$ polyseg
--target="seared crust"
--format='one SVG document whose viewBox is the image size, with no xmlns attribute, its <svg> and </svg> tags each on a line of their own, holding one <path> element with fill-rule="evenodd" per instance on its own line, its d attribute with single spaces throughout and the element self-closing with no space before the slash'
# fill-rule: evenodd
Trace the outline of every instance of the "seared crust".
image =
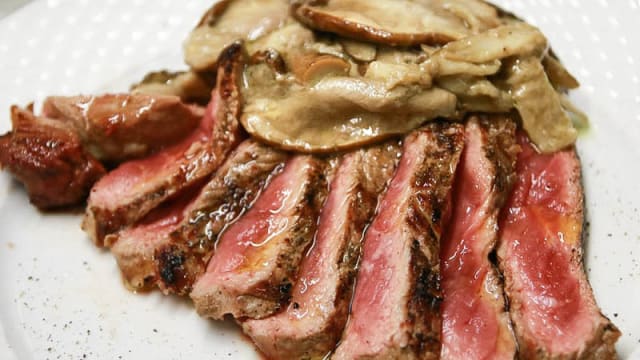
<svg viewBox="0 0 640 360">
<path fill-rule="evenodd" d="M 463 130 L 461 125 L 437 122 L 426 126 L 435 134 L 435 142 L 429 149 L 429 154 L 419 171 L 415 175 L 416 192 L 410 203 L 406 221 L 416 238 L 411 244 L 412 253 L 410 279 L 407 280 L 414 285 L 408 306 L 408 319 L 413 323 L 409 347 L 413 354 L 425 354 L 418 357 L 438 359 L 440 352 L 440 336 L 441 326 L 440 305 L 442 297 L 440 285 L 439 243 L 443 225 L 448 221 L 450 213 L 451 189 L 455 173 L 450 164 L 457 164 L 463 145 Z"/>
<path fill-rule="evenodd" d="M 230 270 L 219 273 L 207 273 L 199 279 L 190 295 L 200 315 L 221 320 L 226 314 L 230 314 L 235 318 L 263 318 L 277 311 L 289 298 L 291 290 L 301 259 L 315 232 L 317 216 L 327 194 L 326 162 L 310 156 L 300 157 L 289 162 L 298 161 L 305 176 L 295 181 L 302 181 L 302 193 L 294 199 L 285 201 L 296 201 L 286 215 L 277 213 L 276 217 L 287 217 L 274 222 L 284 224 L 284 228 L 277 232 L 276 236 L 267 240 L 251 237 L 249 241 L 262 243 L 248 256 L 244 258 L 243 263 Z M 252 224 L 246 223 L 240 218 L 226 233 L 237 227 L 240 232 Z M 215 255 L 210 262 L 209 271 L 218 264 L 229 259 L 217 260 Z M 228 240 L 230 245 L 238 239 L 223 237 L 221 241 Z M 265 256 L 270 259 L 268 266 L 262 263 Z M 243 216 L 248 216 L 258 205 L 254 204 L 251 210 Z M 270 189 L 266 187 L 261 196 L 265 196 Z M 285 176 L 287 167 L 279 176 Z M 271 206 L 270 202 L 262 206 Z M 227 280 L 220 282 L 218 278 Z"/>
<path fill-rule="evenodd" d="M 379 207 L 379 212 L 367 231 L 352 307 L 351 317 L 335 354 L 334 359 L 390 359 L 394 358 L 413 359 L 437 359 L 440 354 L 441 323 L 440 304 L 442 298 L 440 286 L 439 245 L 442 228 L 449 218 L 452 182 L 463 145 L 463 130 L 462 125 L 437 121 L 413 132 L 405 138 L 404 153 L 395 175 Z M 376 285 L 382 280 L 391 288 L 380 288 Z M 385 305 L 391 308 L 371 308 Z"/>
<path fill-rule="evenodd" d="M 383 145 L 356 151 L 343 156 L 333 178 L 329 194 L 321 213 L 313 247 L 309 251 L 302 263 L 289 305 L 282 313 L 260 320 L 249 320 L 242 323 L 244 331 L 267 357 L 277 359 L 295 359 L 322 358 L 334 348 L 346 323 L 364 230 L 375 212 L 378 197 L 382 193 L 393 173 L 399 157 L 400 149 L 395 141 Z"/>
<path fill-rule="evenodd" d="M 221 231 L 251 205 L 271 177 L 275 169 L 279 169 L 288 156 L 286 153 L 252 140 L 248 140 L 240 145 L 199 194 L 189 215 L 178 229 L 169 235 L 169 242 L 155 250 L 156 270 L 159 276 L 159 286 L 166 293 L 175 293 L 179 295 L 185 295 L 189 293 L 194 282 L 204 271 L 214 249 L 215 244 Z"/>
<path fill-rule="evenodd" d="M 22 109 L 12 105 L 11 112 L 13 130 L 5 135 L 0 136 L 0 166 L 9 170 L 26 188 L 31 202 L 41 210 L 77 205 L 83 202 L 86 198 L 92 185 L 106 173 L 104 167 L 82 147 L 79 137 L 68 125 L 46 118 L 37 118 L 30 109 Z"/>
<path fill-rule="evenodd" d="M 519 359 L 616 359 L 615 343 L 622 333 L 603 315 L 596 303 L 584 269 L 583 258 L 584 196 L 581 181 L 580 164 L 575 148 L 570 148 L 554 154 L 540 155 L 535 152 L 524 135 L 520 133 L 524 153 L 518 160 L 518 178 L 507 207 L 502 213 L 500 247 L 498 253 L 499 264 L 505 278 L 505 292 L 509 301 L 510 311 L 519 348 Z M 531 249 L 531 245 L 540 248 L 528 257 L 557 256 L 548 261 L 548 266 L 554 266 L 537 281 L 554 281 L 553 286 L 544 283 L 531 289 L 522 285 L 528 275 L 522 273 L 530 269 L 526 267 L 513 267 L 522 254 L 514 252 L 513 248 Z M 562 316 L 572 316 L 559 325 L 556 320 L 538 320 L 538 314 L 527 308 L 527 301 L 540 286 L 544 287 L 549 304 L 561 304 L 572 308 L 563 308 Z M 539 334 L 532 324 L 537 321 L 544 321 L 545 327 L 569 326 L 575 332 L 568 337 L 572 342 L 562 345 L 562 350 L 553 350 L 552 346 L 559 347 L 558 342 L 565 339 L 556 337 L 550 338 L 548 334 Z M 514 231 L 526 221 L 535 221 L 525 226 L 549 226 L 553 236 L 546 237 L 535 233 L 514 247 L 511 243 Z M 532 206 L 537 206 L 537 212 L 547 211 L 546 217 L 539 216 L 535 219 L 516 217 Z M 551 214 L 561 225 L 567 223 L 572 226 L 559 229 L 563 239 L 553 238 L 556 224 L 547 219 Z M 533 185 L 526 182 L 535 177 L 535 183 L 543 183 L 550 194 L 540 194 L 540 188 L 532 189 Z M 553 196 L 553 205 L 539 199 Z M 563 289 L 557 289 L 555 283 L 562 283 Z M 547 312 L 558 311 L 550 306 Z M 521 198 L 523 191 L 527 192 L 528 196 Z"/>
<path fill-rule="evenodd" d="M 218 106 L 216 118 L 213 125 L 212 135 L 206 143 L 199 141 L 193 143 L 186 151 L 180 161 L 184 163 L 169 174 L 165 174 L 160 178 L 154 180 L 153 184 L 146 186 L 145 191 L 141 191 L 134 194 L 128 194 L 114 207 L 107 207 L 100 203 L 93 202 L 90 197 L 82 227 L 98 246 L 102 246 L 105 236 L 135 223 L 164 201 L 171 197 L 176 195 L 184 189 L 210 175 L 223 161 L 240 139 L 240 131 L 238 117 L 241 110 L 241 100 L 238 88 L 244 60 L 244 53 L 240 43 L 234 43 L 221 54 L 218 72 L 218 83 L 216 93 L 218 100 Z"/>
</svg>

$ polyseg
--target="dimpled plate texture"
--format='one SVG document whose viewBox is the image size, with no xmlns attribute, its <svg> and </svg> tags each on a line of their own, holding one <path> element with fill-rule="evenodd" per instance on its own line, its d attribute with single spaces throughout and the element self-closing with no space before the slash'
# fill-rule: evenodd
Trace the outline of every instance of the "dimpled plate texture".
<svg viewBox="0 0 640 360">
<path fill-rule="evenodd" d="M 138 295 L 129 293 L 122 285 L 115 262 L 109 253 L 95 248 L 80 229 L 81 214 L 41 214 L 30 205 L 24 190 L 5 173 L 0 173 L 0 359 L 185 359 L 259 358 L 233 324 L 200 319 L 188 301 L 153 293 Z M 591 129 L 579 139 L 578 148 L 583 161 L 589 221 L 586 267 L 598 301 L 604 311 L 624 332 L 617 348 L 623 359 L 630 358 L 640 343 L 640 194 L 638 188 L 640 150 L 636 144 L 640 137 L 640 53 L 640 2 L 636 0 L 502 0 L 496 2 L 540 27 L 549 38 L 554 49 L 583 85 L 570 96 L 592 119 Z M 123 91 L 149 71 L 160 69 L 185 69 L 181 57 L 183 39 L 209 5 L 210 1 L 140 0 L 50 0 L 33 2 L 0 21 L 0 133 L 10 129 L 8 110 L 11 104 L 39 103 L 48 94 L 64 95 Z"/>
</svg>

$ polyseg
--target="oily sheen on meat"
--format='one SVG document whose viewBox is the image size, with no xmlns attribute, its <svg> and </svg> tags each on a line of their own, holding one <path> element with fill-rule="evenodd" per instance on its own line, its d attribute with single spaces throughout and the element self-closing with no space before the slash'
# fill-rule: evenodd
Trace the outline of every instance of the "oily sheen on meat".
<svg viewBox="0 0 640 360">
<path fill-rule="evenodd" d="M 468 120 L 465 129 L 465 145 L 456 175 L 454 188 L 452 218 L 444 233 L 441 243 L 441 284 L 443 295 L 442 310 L 442 359 L 513 359 L 517 349 L 504 299 L 500 275 L 490 260 L 490 254 L 494 251 L 497 238 L 498 214 L 510 191 L 515 175 L 515 162 L 518 149 L 515 137 L 515 123 L 505 115 L 472 117 Z"/>
<path fill-rule="evenodd" d="M 418 358 L 437 359 L 440 354 L 441 321 L 440 310 L 441 294 L 439 280 L 439 244 L 442 230 L 450 211 L 452 182 L 463 145 L 463 128 L 458 124 L 435 122 L 415 131 L 405 139 L 401 161 L 379 207 L 380 211 L 366 232 L 349 320 L 333 357 L 335 359 L 374 358 Z"/>
<path fill-rule="evenodd" d="M 241 137 L 237 115 L 240 110 L 237 89 L 238 76 L 242 63 L 243 51 L 237 44 L 226 49 L 219 70 L 217 88 L 212 95 L 212 99 L 198 128 L 180 142 L 148 157 L 124 163 L 104 177 L 93 188 L 89 197 L 83 228 L 98 246 L 102 246 L 105 237 L 135 223 L 164 201 L 179 194 L 183 190 L 198 182 L 205 180 L 220 166 L 228 154 L 237 144 Z"/>
<path fill-rule="evenodd" d="M 274 359 L 292 359 L 321 357 L 333 350 L 345 325 L 356 272 L 356 265 L 360 252 L 363 233 L 375 211 L 377 200 L 394 172 L 400 149 L 394 142 L 380 146 L 356 151 L 345 155 L 340 162 L 321 213 L 315 240 L 302 262 L 288 307 L 277 315 L 258 320 L 248 320 L 242 323 L 243 328 L 264 354 Z"/>
</svg>

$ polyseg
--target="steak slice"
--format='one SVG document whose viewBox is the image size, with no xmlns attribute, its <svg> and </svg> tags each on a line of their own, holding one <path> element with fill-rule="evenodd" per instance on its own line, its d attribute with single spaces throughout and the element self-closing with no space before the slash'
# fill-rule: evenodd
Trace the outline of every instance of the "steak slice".
<svg viewBox="0 0 640 360">
<path fill-rule="evenodd" d="M 156 270 L 159 275 L 159 286 L 166 293 L 188 294 L 194 282 L 205 270 L 219 235 L 227 225 L 231 223 L 250 206 L 274 173 L 278 172 L 288 157 L 286 153 L 252 140 L 245 140 L 229 157 L 199 194 L 189 214 L 175 230 L 168 235 L 168 241 L 155 249 Z"/>
<path fill-rule="evenodd" d="M 132 291 L 149 290 L 157 283 L 157 274 L 154 259 L 154 253 L 156 248 L 167 242 L 167 237 L 170 232 L 178 228 L 182 222 L 190 213 L 194 205 L 196 191 L 186 191 L 178 197 L 167 201 L 151 211 L 146 217 L 134 226 L 124 229 L 118 233 L 107 235 L 107 241 L 113 244 L 111 251 L 116 259 L 126 287 Z"/>
<path fill-rule="evenodd" d="M 325 175 L 325 163 L 311 156 L 300 155 L 293 158 L 287 162 L 282 172 L 272 180 L 250 209 L 222 234 L 215 253 L 209 263 L 206 273 L 195 283 L 191 296 L 200 315 L 220 320 L 228 313 L 237 318 L 247 317 L 254 318 L 266 317 L 279 309 L 282 302 L 288 299 L 294 278 L 304 251 L 315 233 L 317 216 L 327 190 Z"/>
<path fill-rule="evenodd" d="M 508 196 L 515 177 L 515 164 L 518 148 L 515 137 L 515 123 L 504 115 L 473 117 L 467 122 L 465 132 L 465 145 L 457 172 L 454 186 L 452 218 L 442 237 L 440 257 L 443 300 L 441 307 L 442 317 L 442 359 L 515 359 L 516 344 L 505 304 L 501 280 L 489 257 L 494 250 L 497 239 L 497 230 L 498 215 Z"/>
<path fill-rule="evenodd" d="M 263 319 L 246 321 L 242 325 L 245 333 L 251 337 L 259 349 L 270 358 L 281 359 L 321 358 L 333 349 L 345 325 L 355 277 L 355 270 L 364 230 L 374 213 L 378 196 L 383 190 L 393 173 L 399 154 L 399 147 L 393 144 L 352 152 L 344 157 L 331 184 L 329 195 L 322 210 L 314 244 L 301 264 L 289 306 L 282 313 Z"/>
<path fill-rule="evenodd" d="M 440 354 L 440 337 L 441 329 L 440 308 L 441 296 L 439 280 L 439 244 L 442 228 L 445 224 L 450 210 L 452 182 L 463 145 L 463 127 L 457 123 L 435 122 L 413 132 L 406 137 L 400 164 L 379 207 L 379 212 L 366 232 L 350 317 L 340 343 L 332 359 L 394 358 L 421 359 L 437 359 Z"/>
<path fill-rule="evenodd" d="M 240 139 L 240 127 L 237 119 L 240 111 L 240 102 L 238 88 L 244 55 L 240 44 L 234 44 L 225 50 L 221 59 L 218 77 L 217 89 L 200 125 L 191 135 L 182 141 L 166 149 L 148 157 L 124 163 L 99 181 L 91 191 L 83 224 L 83 228 L 98 246 L 102 246 L 105 236 L 135 223 L 164 201 L 208 177 L 224 160 Z"/>
<path fill-rule="evenodd" d="M 109 94 L 100 96 L 47 97 L 43 105 L 43 115 L 63 121 L 74 127 L 88 151 L 103 162 L 115 163 L 147 155 L 153 151 L 177 142 L 190 134 L 199 124 L 204 112 L 202 108 L 182 103 L 179 97 L 163 95 L 123 94 Z"/>
<path fill-rule="evenodd" d="M 69 126 L 44 117 L 36 117 L 30 108 L 22 109 L 16 106 L 11 106 L 12 131 L 0 137 L 0 167 L 6 168 L 26 187 L 31 203 L 43 210 L 76 205 L 83 202 L 89 193 L 91 186 L 106 173 L 105 169 L 94 157 L 84 150 L 76 133 Z"/>
<path fill-rule="evenodd" d="M 517 175 L 513 191 L 501 215 L 498 260 L 505 279 L 505 290 L 510 306 L 510 313 L 519 347 L 519 356 L 523 359 L 616 359 L 614 344 L 620 335 L 619 331 L 599 310 L 584 271 L 582 242 L 584 221 L 583 204 L 583 190 L 581 184 L 580 163 L 574 148 L 550 154 L 538 154 L 524 134 L 520 133 L 517 139 L 523 150 L 518 156 L 516 170 Z"/>
</svg>

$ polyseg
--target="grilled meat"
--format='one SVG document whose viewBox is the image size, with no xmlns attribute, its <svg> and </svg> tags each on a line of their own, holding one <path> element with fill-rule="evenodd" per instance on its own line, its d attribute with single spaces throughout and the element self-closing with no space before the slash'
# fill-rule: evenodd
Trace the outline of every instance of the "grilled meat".
<svg viewBox="0 0 640 360">
<path fill-rule="evenodd" d="M 190 213 L 194 205 L 196 191 L 190 189 L 177 198 L 169 200 L 153 210 L 143 219 L 138 223 L 131 227 L 107 236 L 105 241 L 112 244 L 111 251 L 118 264 L 125 284 L 129 289 L 134 291 L 151 289 L 156 283 L 158 279 L 154 259 L 155 249 L 167 243 L 167 237 L 170 232 L 178 228 L 182 222 Z"/>
<path fill-rule="evenodd" d="M 363 249 L 350 316 L 340 344 L 333 355 L 334 359 L 384 358 L 435 359 L 440 356 L 440 303 L 442 299 L 439 281 L 439 245 L 442 229 L 446 223 L 450 209 L 451 189 L 456 168 L 463 145 L 463 129 L 461 125 L 442 122 L 434 122 L 411 133 L 405 140 L 402 157 L 396 173 L 379 206 L 380 210 L 365 234 Z"/>
<path fill-rule="evenodd" d="M 174 145 L 149 157 L 124 163 L 104 177 L 92 189 L 88 202 L 83 228 L 98 246 L 102 246 L 105 236 L 135 223 L 164 201 L 206 178 L 221 165 L 230 151 L 236 146 L 241 136 L 237 118 L 241 108 L 238 89 L 239 76 L 243 61 L 243 51 L 238 43 L 226 49 L 221 60 L 218 77 L 218 87 L 199 127 L 185 139 Z"/>
<path fill-rule="evenodd" d="M 198 125 L 204 113 L 202 108 L 185 104 L 176 96 L 129 94 L 108 95 L 98 96 L 80 96 L 64 97 L 56 96 L 47 98 L 43 105 L 43 114 L 47 117 L 60 120 L 73 126 L 88 151 L 98 159 L 105 162 L 115 163 L 148 155 L 152 152 L 177 142 L 190 134 Z"/>
<path fill-rule="evenodd" d="M 394 143 L 365 150 L 361 150 L 345 155 L 332 182 L 329 194 L 321 214 L 315 241 L 301 265 L 289 305 L 282 313 L 264 319 L 247 321 L 242 324 L 243 328 L 262 352 L 270 358 L 283 359 L 321 358 L 333 349 L 345 324 L 351 298 L 357 260 L 360 253 L 361 241 L 365 227 L 374 213 L 378 196 L 383 190 L 393 173 L 399 154 L 399 148 Z"/>
<path fill-rule="evenodd" d="M 86 198 L 92 185 L 106 173 L 104 167 L 90 154 L 82 146 L 80 140 L 72 128 L 65 124 L 43 117 L 37 117 L 33 114 L 32 109 L 22 109 L 14 105 L 11 109 L 12 131 L 0 137 L 0 166 L 9 170 L 26 188 L 31 202 L 42 210 L 75 205 L 82 203 Z"/>
<path fill-rule="evenodd" d="M 196 282 L 190 296 L 194 300 L 199 315 L 221 320 L 227 313 L 237 317 L 261 318 L 267 316 L 278 310 L 283 302 L 289 298 L 293 281 L 305 249 L 315 233 L 317 216 L 327 190 L 324 162 L 311 156 L 299 155 L 288 161 L 282 172 L 271 181 L 250 209 L 221 235 L 216 251 L 209 263 L 206 273 Z"/>
<path fill-rule="evenodd" d="M 518 150 L 515 138 L 515 123 L 504 115 L 473 117 L 467 122 L 465 132 L 465 145 L 456 176 L 454 188 L 452 218 L 442 238 L 440 257 L 443 300 L 441 309 L 443 321 L 441 358 L 446 359 L 513 359 L 516 352 L 516 345 L 505 304 L 500 276 L 489 259 L 496 243 L 498 214 L 508 195 L 515 176 L 515 162 Z"/>
<path fill-rule="evenodd" d="M 513 191 L 501 215 L 498 260 L 505 279 L 505 290 L 510 306 L 510 313 L 519 347 L 519 357 L 524 359 L 616 359 L 614 344 L 620 335 L 619 331 L 599 310 L 584 271 L 582 243 L 584 214 L 579 160 L 573 147 L 553 154 L 538 154 L 524 134 L 519 134 L 518 141 L 522 148 L 517 160 L 517 176 Z"/>
<path fill-rule="evenodd" d="M 155 249 L 156 270 L 159 275 L 159 286 L 166 293 L 188 294 L 197 278 L 203 273 L 212 254 L 219 234 L 252 204 L 264 186 L 281 167 L 288 155 L 278 150 L 251 140 L 245 140 L 229 157 L 199 194 L 190 212 L 176 229 L 168 235 L 168 241 Z"/>
</svg>

